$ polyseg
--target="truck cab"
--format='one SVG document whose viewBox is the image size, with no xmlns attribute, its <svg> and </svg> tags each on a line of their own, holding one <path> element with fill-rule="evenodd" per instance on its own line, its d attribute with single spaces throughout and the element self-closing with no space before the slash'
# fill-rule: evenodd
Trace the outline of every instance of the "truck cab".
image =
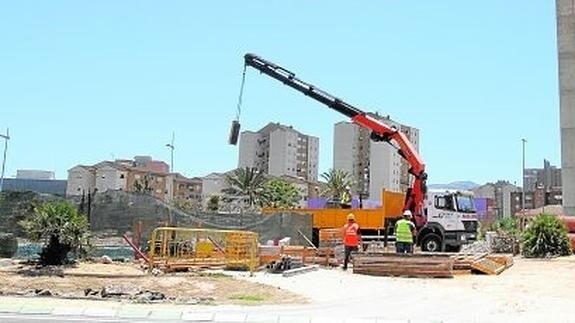
<svg viewBox="0 0 575 323">
<path fill-rule="evenodd" d="M 418 230 L 417 241 L 423 251 L 459 251 L 462 245 L 476 241 L 479 227 L 474 202 L 473 193 L 466 191 L 444 190 L 430 190 L 427 194 L 425 199 L 423 212 L 426 219 L 425 225 Z"/>
</svg>

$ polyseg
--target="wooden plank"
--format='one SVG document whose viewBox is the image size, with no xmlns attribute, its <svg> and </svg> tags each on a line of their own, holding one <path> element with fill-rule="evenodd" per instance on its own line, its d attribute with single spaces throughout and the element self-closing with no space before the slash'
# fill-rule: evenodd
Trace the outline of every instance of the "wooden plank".
<svg viewBox="0 0 575 323">
<path fill-rule="evenodd" d="M 503 265 L 507 268 L 511 267 L 514 263 L 513 257 L 512 255 L 492 254 L 490 255 L 488 255 L 487 258 L 502 265 Z"/>
<path fill-rule="evenodd" d="M 353 258 L 354 273 L 361 274 L 383 276 L 425 277 L 453 277 L 453 267 L 455 260 L 448 256 L 443 255 L 436 257 L 415 254 L 401 255 L 395 254 L 388 253 L 384 254 L 358 254 Z"/>
<path fill-rule="evenodd" d="M 473 263 L 472 265 L 472 269 L 476 270 L 489 275 L 497 275 L 499 274 L 506 269 L 506 266 L 491 260 L 487 258 L 484 258 Z"/>
</svg>

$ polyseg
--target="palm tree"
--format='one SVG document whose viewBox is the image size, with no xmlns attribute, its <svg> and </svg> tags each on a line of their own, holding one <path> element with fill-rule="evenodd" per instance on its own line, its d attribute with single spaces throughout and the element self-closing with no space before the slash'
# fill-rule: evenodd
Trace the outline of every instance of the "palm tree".
<svg viewBox="0 0 575 323">
<path fill-rule="evenodd" d="M 245 167 L 234 170 L 232 174 L 226 175 L 225 179 L 229 187 L 222 191 L 228 195 L 238 197 L 243 197 L 247 200 L 248 206 L 252 207 L 263 197 L 263 186 L 266 181 L 265 175 L 256 168 Z"/>
<path fill-rule="evenodd" d="M 321 177 L 327 182 L 321 193 L 322 196 L 326 197 L 335 198 L 339 198 L 345 190 L 346 186 L 351 185 L 351 181 L 349 173 L 343 170 L 335 169 L 329 169 L 328 171 L 321 174 Z"/>
</svg>

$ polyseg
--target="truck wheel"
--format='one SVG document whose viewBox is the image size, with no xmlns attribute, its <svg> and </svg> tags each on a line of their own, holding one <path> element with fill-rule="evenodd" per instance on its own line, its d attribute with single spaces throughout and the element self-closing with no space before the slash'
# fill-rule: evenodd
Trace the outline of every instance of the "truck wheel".
<svg viewBox="0 0 575 323">
<path fill-rule="evenodd" d="M 442 251 L 442 245 L 441 238 L 440 236 L 436 234 L 430 233 L 424 237 L 421 243 L 421 245 L 422 251 L 433 252 L 437 252 Z"/>
</svg>

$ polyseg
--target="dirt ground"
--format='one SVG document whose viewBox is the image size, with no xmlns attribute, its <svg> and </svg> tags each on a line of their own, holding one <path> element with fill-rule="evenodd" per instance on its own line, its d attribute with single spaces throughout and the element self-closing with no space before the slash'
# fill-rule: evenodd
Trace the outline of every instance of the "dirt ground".
<svg viewBox="0 0 575 323">
<path fill-rule="evenodd" d="M 573 296 L 575 289 L 575 256 L 546 260 L 525 259 L 517 256 L 514 265 L 498 276 L 476 275 L 460 275 L 453 278 L 433 279 L 363 276 L 339 269 L 323 269 L 287 278 L 280 275 L 258 272 L 253 276 L 240 272 L 225 272 L 226 276 L 219 273 L 201 275 L 192 273 L 170 274 L 156 277 L 144 274 L 135 264 L 84 264 L 64 270 L 65 278 L 50 276 L 30 277 L 5 271 L 12 268 L 0 268 L 0 290 L 5 293 L 40 288 L 46 288 L 65 296 L 69 293 L 80 293 L 86 288 L 98 289 L 113 284 L 131 285 L 164 293 L 170 297 L 186 299 L 211 298 L 211 304 L 265 305 L 261 306 L 248 306 L 249 310 L 276 315 L 317 316 L 339 318 L 347 317 L 360 318 L 372 318 L 376 317 L 393 320 L 460 322 L 575 322 L 575 312 Z M 119 275 L 124 278 L 81 277 L 87 273 Z"/>
<path fill-rule="evenodd" d="M 305 303 L 306 299 L 288 291 L 258 283 L 239 280 L 220 274 L 184 273 L 177 273 L 154 276 L 145 273 L 135 264 L 115 264 L 81 263 L 76 266 L 63 269 L 64 277 L 43 275 L 39 276 L 14 272 L 23 268 L 14 266 L 0 268 L 0 292 L 9 295 L 30 295 L 31 291 L 46 289 L 55 294 L 66 297 L 84 297 L 84 289 L 100 290 L 106 286 L 117 285 L 162 293 L 176 303 L 225 304 L 240 304 L 244 305 L 265 304 L 284 304 Z"/>
<path fill-rule="evenodd" d="M 573 296 L 575 289 L 575 256 L 546 260 L 525 259 L 517 256 L 514 265 L 498 276 L 476 275 L 461 275 L 453 278 L 433 279 L 389 277 L 374 277 L 352 274 L 350 269 L 344 273 L 342 269 L 322 270 L 288 278 L 259 272 L 255 277 L 242 277 L 246 281 L 262 283 L 282 288 L 304 296 L 311 300 L 311 305 L 299 307 L 298 314 L 311 315 L 322 313 L 336 317 L 354 314 L 363 318 L 382 317 L 386 319 L 461 322 L 575 322 L 575 302 Z"/>
</svg>

